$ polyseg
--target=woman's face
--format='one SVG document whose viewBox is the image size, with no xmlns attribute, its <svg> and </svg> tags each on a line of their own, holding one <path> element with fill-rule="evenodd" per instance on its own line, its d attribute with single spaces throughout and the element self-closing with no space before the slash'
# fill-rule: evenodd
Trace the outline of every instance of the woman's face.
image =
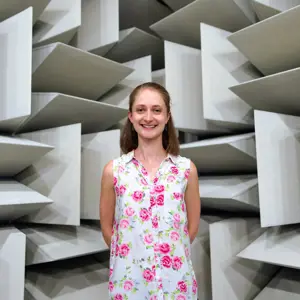
<svg viewBox="0 0 300 300">
<path fill-rule="evenodd" d="M 169 115 L 164 101 L 160 93 L 152 89 L 146 88 L 140 91 L 137 95 L 132 108 L 132 112 L 128 112 L 128 116 L 133 125 L 135 130 L 140 138 L 149 140 L 150 139 L 155 139 L 160 137 L 169 119 Z"/>
</svg>

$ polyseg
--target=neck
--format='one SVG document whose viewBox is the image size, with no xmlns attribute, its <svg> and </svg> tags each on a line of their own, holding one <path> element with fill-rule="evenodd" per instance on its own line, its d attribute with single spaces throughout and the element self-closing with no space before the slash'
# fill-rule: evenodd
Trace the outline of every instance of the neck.
<svg viewBox="0 0 300 300">
<path fill-rule="evenodd" d="M 165 157 L 167 155 L 166 151 L 163 147 L 162 143 L 162 139 L 161 138 L 156 140 L 147 141 L 140 139 L 139 140 L 137 149 L 135 151 L 135 155 L 142 160 L 160 160 Z"/>
</svg>

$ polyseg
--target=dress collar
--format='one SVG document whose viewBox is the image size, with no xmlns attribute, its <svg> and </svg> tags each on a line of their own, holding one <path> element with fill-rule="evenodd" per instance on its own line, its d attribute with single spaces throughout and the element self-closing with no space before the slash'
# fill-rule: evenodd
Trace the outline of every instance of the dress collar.
<svg viewBox="0 0 300 300">
<path fill-rule="evenodd" d="M 135 158 L 134 155 L 134 150 L 131 151 L 124 155 L 124 160 L 126 164 L 133 160 Z M 168 156 L 167 154 L 166 160 L 170 160 L 172 163 L 176 165 L 177 163 L 177 156 L 171 155 L 173 154 L 168 153 Z"/>
</svg>

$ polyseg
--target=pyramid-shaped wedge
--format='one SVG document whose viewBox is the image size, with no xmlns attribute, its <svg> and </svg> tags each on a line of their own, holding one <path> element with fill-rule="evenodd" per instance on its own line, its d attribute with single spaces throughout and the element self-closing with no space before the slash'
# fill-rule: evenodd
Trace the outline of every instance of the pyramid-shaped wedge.
<svg viewBox="0 0 300 300">
<path fill-rule="evenodd" d="M 0 21 L 3 21 L 21 12 L 26 10 L 30 7 L 34 8 L 33 9 L 33 13 L 32 22 L 34 24 L 46 7 L 51 0 L 14 0 L 10 1 L 2 0 L 0 2 Z"/>
<path fill-rule="evenodd" d="M 174 11 L 176 11 L 180 9 L 194 1 L 196 0 L 161 0 L 165 3 Z"/>
<path fill-rule="evenodd" d="M 43 157 L 35 161 L 31 167 L 18 174 L 16 177 L 17 180 L 30 188 L 51 199 L 53 203 L 38 211 L 22 218 L 22 221 L 36 223 L 62 225 L 71 225 L 78 226 L 80 223 L 80 183 L 81 161 L 81 124 L 73 124 L 65 126 L 21 134 L 21 136 L 34 141 L 46 141 L 54 145 L 55 149 Z"/>
<path fill-rule="evenodd" d="M 31 7 L 5 20 L 0 23 L 0 45 L 1 45 L 0 60 L 0 131 L 5 132 L 12 133 L 18 126 L 31 112 L 31 88 L 32 32 L 32 7 Z M 0 16 L 1 14 L 1 6 L 3 1 L 0 1 Z"/>
<path fill-rule="evenodd" d="M 138 28 L 128 28 L 120 31 L 119 37 L 119 41 L 111 48 L 105 56 L 106 58 L 122 63 L 149 55 L 153 56 L 152 57 L 152 69 L 155 70 L 164 67 L 164 44 L 162 40 L 156 36 L 142 30 Z"/>
<path fill-rule="evenodd" d="M 214 121 L 221 126 L 239 130 L 237 129 L 253 128 L 254 119 L 251 107 L 227 88 L 238 83 L 260 77 L 260 74 L 246 58 L 243 54 L 238 51 L 227 39 L 230 34 L 230 32 L 202 23 L 200 25 L 201 31 L 202 78 L 203 100 L 203 114 L 205 119 Z"/>
<path fill-rule="evenodd" d="M 300 115 L 299 101 L 300 87 L 299 83 L 300 77 L 300 68 L 296 68 L 291 70 L 286 71 L 267 76 L 257 79 L 252 80 L 230 87 L 230 90 L 233 92 L 247 103 L 254 109 L 294 115 Z"/>
<path fill-rule="evenodd" d="M 299 55 L 300 47 L 300 38 L 297 30 L 300 26 L 300 6 L 295 7 L 286 11 L 234 33 L 228 37 L 229 41 L 233 43 L 249 60 L 254 65 L 265 75 L 269 75 L 295 68 L 300 66 L 300 59 Z"/>
<path fill-rule="evenodd" d="M 263 230 L 260 226 L 259 218 L 233 218 L 210 224 L 210 252 L 212 280 L 212 295 L 214 300 L 224 300 L 224 295 L 232 300 L 251 299 L 261 291 L 270 280 L 278 269 L 278 267 L 266 264 L 262 262 L 261 263 L 244 260 L 236 256 L 237 254 L 259 236 Z"/>
<path fill-rule="evenodd" d="M 36 48 L 33 51 L 32 88 L 33 92 L 56 92 L 79 97 L 95 100 L 109 90 L 133 71 L 133 70 L 123 65 L 93 54 L 89 53 L 68 45 L 60 43 L 55 43 Z"/>
<path fill-rule="evenodd" d="M 28 300 L 51 300 L 88 299 L 109 299 L 108 290 L 109 271 L 108 266 L 101 263 L 92 257 L 82 257 L 84 258 L 79 258 L 56 262 L 45 265 L 41 265 L 31 268 L 26 272 L 25 285 L 25 294 L 28 293 Z"/>
<path fill-rule="evenodd" d="M 127 116 L 127 109 L 123 108 L 117 106 L 95 101 L 68 95 L 56 93 L 32 93 L 32 112 L 30 116 L 22 125 L 18 130 L 18 133 L 33 131 L 80 123 L 82 127 L 82 133 L 91 133 L 106 130 Z"/>
<path fill-rule="evenodd" d="M 150 28 L 165 40 L 192 47 L 199 48 L 200 46 L 200 39 L 199 26 L 200 22 L 205 23 L 232 32 L 243 28 L 250 25 L 255 22 L 255 14 L 251 6 L 246 4 L 245 0 L 197 0 L 184 7 L 163 19 L 150 26 Z"/>
<path fill-rule="evenodd" d="M 300 277 L 300 271 L 293 269 L 282 268 L 266 286 L 253 300 L 270 300 L 268 299 L 277 300 L 287 299 L 292 300 L 298 300 L 300 297 L 299 285 Z"/>
<path fill-rule="evenodd" d="M 24 234 L 13 227 L 2 227 L 0 230 L 0 262 L 1 266 L 0 270 L 1 286 L 1 298 L 8 300 L 24 300 L 24 288 L 25 266 L 25 248 L 26 238 Z"/>
<path fill-rule="evenodd" d="M 259 20 L 263 20 L 278 14 L 282 12 L 290 9 L 300 4 L 300 0 L 289 0 L 285 1 L 271 0 L 252 0 L 253 7 Z"/>
<path fill-rule="evenodd" d="M 119 0 L 91 0 L 87 1 L 82 1 L 81 8 L 81 24 L 77 31 L 77 34 L 71 42 L 71 45 L 86 51 L 102 56 L 107 53 L 110 49 L 119 39 Z"/>
<path fill-rule="evenodd" d="M 206 215 L 202 213 L 201 216 L 198 233 L 193 242 L 191 246 L 191 258 L 197 282 L 201 283 L 201 287 L 198 291 L 198 299 L 212 299 L 211 280 L 211 266 L 210 257 L 209 234 L 209 225 L 222 220 L 225 218 L 223 216 L 211 215 Z"/>
<path fill-rule="evenodd" d="M 120 130 L 116 129 L 92 134 L 88 134 L 82 135 L 82 142 L 81 147 L 82 151 L 81 155 L 81 206 L 80 211 L 81 219 L 94 220 L 99 220 L 99 203 L 101 188 L 101 183 L 100 185 L 103 170 L 105 166 L 109 161 L 118 157 L 121 155 L 121 150 L 119 145 L 120 135 Z"/>
<path fill-rule="evenodd" d="M 300 128 L 300 117 L 279 114 L 261 111 L 255 111 L 256 150 L 257 156 L 257 164 L 259 188 L 260 210 L 261 223 L 262 227 L 274 226 L 291 224 L 300 222 L 300 192 L 298 187 L 300 178 L 299 170 L 300 140 L 299 142 Z"/>
<path fill-rule="evenodd" d="M 81 4 L 82 0 L 51 0 L 43 12 L 40 16 L 38 20 L 38 24 L 33 32 L 33 46 L 40 46 L 55 42 L 60 42 L 68 44 L 73 37 L 76 32 L 77 28 L 81 25 Z"/>
<path fill-rule="evenodd" d="M 195 164 L 202 175 L 207 174 L 238 174 L 242 172 L 252 173 L 256 172 L 255 133 L 248 133 L 246 134 L 236 135 L 209 139 L 180 145 L 180 149 L 181 155 L 190 158 Z"/>
<path fill-rule="evenodd" d="M 229 131 L 212 124 L 203 118 L 202 76 L 201 66 L 202 62 L 201 55 L 201 50 L 167 41 L 164 42 L 165 52 L 165 83 L 164 85 L 170 94 L 172 101 L 171 111 L 175 126 L 179 130 L 187 132 L 192 132 L 205 135 L 219 133 Z"/>
<path fill-rule="evenodd" d="M 53 201 L 20 183 L 14 180 L 0 180 L 0 220 L 10 221 L 31 213 L 36 211 L 42 208 L 47 205 L 51 204 Z"/>
<path fill-rule="evenodd" d="M 258 238 L 253 241 L 246 247 L 240 251 L 237 255 L 239 257 L 245 259 L 262 262 L 275 265 L 288 267 L 291 268 L 300 269 L 299 249 L 300 245 L 300 227 L 297 225 L 290 226 L 286 226 L 272 227 L 265 230 Z"/>
<path fill-rule="evenodd" d="M 14 176 L 26 168 L 32 165 L 36 161 L 37 161 L 53 149 L 53 145 L 50 145 L 38 142 L 32 141 L 28 139 L 18 137 L 0 136 L 0 157 L 3 157 L 0 161 L 0 177 L 9 177 Z"/>
<path fill-rule="evenodd" d="M 134 70 L 133 72 L 120 82 L 102 97 L 98 99 L 99 102 L 106 103 L 120 107 L 125 108 L 128 112 L 129 104 L 129 97 L 134 88 L 139 85 L 145 82 L 149 82 L 152 80 L 151 73 L 151 56 L 147 56 L 130 61 L 123 63 L 126 66 Z"/>
<path fill-rule="evenodd" d="M 235 212 L 259 212 L 258 185 L 257 175 L 238 175 L 236 176 L 216 176 L 200 177 L 199 183 L 201 204 L 203 209 L 214 209 Z"/>
<path fill-rule="evenodd" d="M 34 226 L 20 227 L 19 229 L 25 234 L 28 241 L 26 247 L 26 265 L 30 265 L 49 262 L 87 255 L 107 250 L 108 248 L 104 241 L 99 227 L 92 225 L 85 225 L 84 224 L 75 227 L 71 226 L 55 226 L 55 227 L 47 225 L 43 226 Z"/>
</svg>

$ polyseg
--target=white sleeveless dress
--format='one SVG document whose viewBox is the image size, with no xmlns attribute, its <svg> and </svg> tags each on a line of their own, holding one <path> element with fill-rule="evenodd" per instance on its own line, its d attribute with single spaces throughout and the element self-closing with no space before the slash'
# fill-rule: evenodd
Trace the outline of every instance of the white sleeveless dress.
<svg viewBox="0 0 300 300">
<path fill-rule="evenodd" d="M 187 218 L 184 195 L 190 170 L 190 160 L 180 156 L 169 155 L 161 164 L 154 179 L 151 180 L 142 164 L 134 157 L 134 151 L 113 160 L 114 184 L 116 195 L 116 205 L 111 246 L 109 291 L 110 299 L 121 300 L 197 300 L 197 284 L 191 260 L 190 249 L 190 241 L 187 228 Z"/>
</svg>

